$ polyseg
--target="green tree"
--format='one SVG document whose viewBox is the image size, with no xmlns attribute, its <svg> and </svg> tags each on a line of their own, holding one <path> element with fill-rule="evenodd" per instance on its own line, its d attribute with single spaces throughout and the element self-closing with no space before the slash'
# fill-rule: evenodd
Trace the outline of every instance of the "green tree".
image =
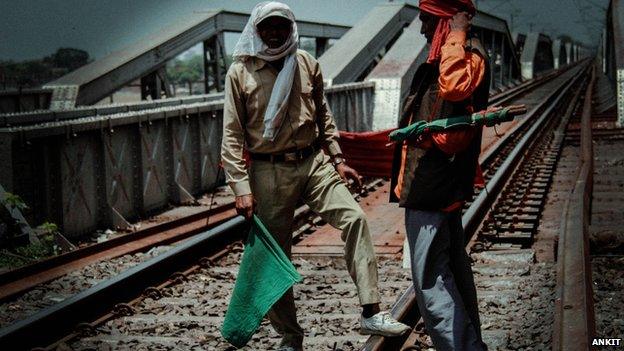
<svg viewBox="0 0 624 351">
<path fill-rule="evenodd" d="M 9 61 L 0 61 L 0 84 L 2 88 L 33 87 L 39 86 L 64 75 L 86 64 L 90 61 L 89 55 L 86 51 L 70 48 L 60 48 L 53 54 L 37 60 L 27 60 L 19 62 Z"/>
<path fill-rule="evenodd" d="M 203 79 L 203 57 L 200 55 L 195 55 L 186 60 L 178 59 L 174 60 L 172 64 L 168 65 L 167 70 L 167 75 L 172 82 L 179 85 L 186 84 L 189 86 L 189 93 L 192 94 L 192 83 L 197 82 Z"/>
<path fill-rule="evenodd" d="M 58 68 L 65 68 L 68 72 L 76 69 L 88 63 L 89 61 L 89 55 L 86 51 L 72 48 L 59 48 L 54 54 L 43 60 L 49 59 L 52 63 L 53 67 Z"/>
</svg>

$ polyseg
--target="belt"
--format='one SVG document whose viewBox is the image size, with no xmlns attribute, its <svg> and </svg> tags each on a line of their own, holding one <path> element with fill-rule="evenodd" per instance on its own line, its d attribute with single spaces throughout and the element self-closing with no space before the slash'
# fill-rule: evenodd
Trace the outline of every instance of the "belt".
<svg viewBox="0 0 624 351">
<path fill-rule="evenodd" d="M 305 159 L 313 154 L 320 149 L 319 143 L 315 142 L 314 143 L 306 147 L 290 152 L 278 154 L 249 153 L 251 159 L 253 160 L 268 161 L 273 163 L 278 162 L 294 162 Z"/>
</svg>

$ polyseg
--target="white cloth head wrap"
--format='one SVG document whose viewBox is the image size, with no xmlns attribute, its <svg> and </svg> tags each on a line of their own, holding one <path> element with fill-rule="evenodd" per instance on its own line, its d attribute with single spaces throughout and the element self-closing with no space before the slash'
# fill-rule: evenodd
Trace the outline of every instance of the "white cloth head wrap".
<svg viewBox="0 0 624 351">
<path fill-rule="evenodd" d="M 272 90 L 270 99 L 265 112 L 263 138 L 273 140 L 282 123 L 288 103 L 289 96 L 291 91 L 297 64 L 296 54 L 299 37 L 294 15 L 288 5 L 278 2 L 270 1 L 260 3 L 255 6 L 235 48 L 233 54 L 235 60 L 245 61 L 250 57 L 256 57 L 266 61 L 274 61 L 286 57 L 283 66 L 278 75 Z M 291 34 L 284 44 L 277 48 L 269 48 L 260 37 L 257 30 L 258 23 L 267 18 L 276 15 L 288 18 L 292 24 Z"/>
</svg>

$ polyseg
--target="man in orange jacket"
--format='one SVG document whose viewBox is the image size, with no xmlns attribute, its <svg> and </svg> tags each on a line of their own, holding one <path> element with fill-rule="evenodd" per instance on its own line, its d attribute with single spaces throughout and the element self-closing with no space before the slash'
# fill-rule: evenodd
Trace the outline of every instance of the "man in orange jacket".
<svg viewBox="0 0 624 351">
<path fill-rule="evenodd" d="M 406 209 L 406 228 L 410 251 L 412 273 L 417 302 L 428 332 L 437 350 L 487 350 L 481 336 L 476 291 L 469 258 L 465 251 L 465 241 L 461 218 L 461 208 L 465 200 L 472 196 L 480 149 L 481 132 L 475 128 L 435 133 L 397 146 L 393 171 L 391 199 Z M 472 113 L 487 108 L 490 81 L 487 55 L 477 39 L 467 39 L 470 21 L 476 10 L 471 0 L 420 0 L 421 31 L 431 45 L 427 62 L 420 66 L 415 74 L 399 127 L 404 127 L 419 120 L 431 120 Z"/>
</svg>

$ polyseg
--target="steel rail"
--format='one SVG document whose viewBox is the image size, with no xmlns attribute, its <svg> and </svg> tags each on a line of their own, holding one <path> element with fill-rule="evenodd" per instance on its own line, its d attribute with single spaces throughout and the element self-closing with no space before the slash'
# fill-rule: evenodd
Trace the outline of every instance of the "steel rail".
<svg viewBox="0 0 624 351">
<path fill-rule="evenodd" d="M 181 218 L 136 232 L 109 240 L 105 242 L 63 254 L 0 274 L 0 302 L 9 299 L 30 289 L 39 284 L 44 283 L 94 262 L 140 251 L 158 245 L 167 244 L 187 237 L 197 232 L 209 228 L 199 223 L 201 219 L 211 215 L 207 212 L 203 211 L 189 217 Z M 52 113 L 54 118 L 61 120 L 79 118 L 89 115 L 98 115 L 107 112 L 113 113 L 121 111 L 141 111 L 141 107 L 151 108 L 176 106 L 183 103 L 216 100 L 215 96 L 220 94 L 212 94 L 195 98 L 183 99 L 174 99 L 125 105 L 121 106 L 105 107 L 102 111 L 98 108 L 79 108 L 69 111 Z M 518 95 L 518 88 L 522 94 L 543 84 L 553 78 L 563 73 L 565 69 L 546 74 L 511 89 L 514 93 L 510 95 L 504 92 L 494 95 L 494 100 L 503 95 L 497 102 L 502 103 L 510 100 Z M 343 84 L 328 88 L 336 90 L 373 86 L 373 82 Z M 498 141 L 495 147 L 491 148 L 488 155 L 494 155 L 493 149 L 497 149 L 508 142 L 512 133 L 508 133 Z M 162 231 L 171 230 L 177 227 L 184 227 L 184 230 L 175 235 L 162 235 Z M 233 204 L 228 204 L 226 210 L 232 213 Z M 526 122 L 526 118 L 512 132 L 516 131 Z M 220 223 L 224 218 L 214 218 Z M 194 220 L 198 225 L 191 225 Z M 31 113 L 33 117 L 39 113 Z M 486 158 L 485 164 L 490 160 Z M 130 241 L 138 241 L 131 244 Z"/>
<path fill-rule="evenodd" d="M 60 303 L 44 309 L 32 316 L 8 326 L 0 330 L 0 349 L 16 350 L 48 345 L 59 339 L 61 335 L 66 335 L 65 339 L 75 335 L 74 327 L 101 323 L 113 316 L 114 312 L 107 313 L 121 301 L 136 301 L 141 298 L 141 293 L 167 279 L 173 274 L 178 274 L 214 252 L 223 252 L 223 248 L 243 239 L 247 222 L 240 216 L 236 216 L 205 232 L 197 234 L 163 254 L 142 263 L 108 280 L 102 282 Z M 302 224 L 302 230 L 298 230 L 296 235 L 303 233 L 308 225 L 306 219 L 312 211 L 305 205 L 296 209 L 294 222 Z M 379 179 L 373 179 L 363 187 L 363 196 L 383 182 Z M 37 338 L 28 339 L 23 336 L 37 333 Z M 83 322 L 97 320 L 91 324 Z"/>
<path fill-rule="evenodd" d="M 568 65 L 559 69 L 546 72 L 539 75 L 532 79 L 524 81 L 517 85 L 509 89 L 504 90 L 497 94 L 495 94 L 490 98 L 489 105 L 499 105 L 505 102 L 515 98 L 523 94 L 527 91 L 544 83 L 549 81 L 555 77 L 558 76 L 574 66 L 574 64 Z"/>
<path fill-rule="evenodd" d="M 499 156 L 501 150 L 511 142 L 512 142 L 518 133 L 523 132 L 529 123 L 530 118 L 522 118 L 519 122 L 508 131 L 481 155 L 480 154 L 479 161 L 484 173 L 488 172 L 489 165 Z M 493 96 L 494 101 L 490 100 L 489 105 L 494 106 L 506 104 L 522 95 L 531 91 L 556 78 L 576 65 L 572 64 L 540 76 L 533 80 L 527 81 L 528 84 L 523 84 L 519 86 L 520 90 L 516 90 L 511 94 L 498 98 L 501 94 Z M 536 108 L 528 112 L 525 116 L 530 116 L 540 109 Z"/>
<path fill-rule="evenodd" d="M 187 238 L 193 235 L 211 228 L 235 217 L 234 201 L 217 207 L 165 222 L 102 242 L 29 264 L 0 274 L 0 302 L 4 302 L 29 290 L 40 284 L 45 283 L 93 263 L 147 250 L 155 246 L 171 244 Z M 303 232 L 312 228 L 312 224 L 307 219 L 310 213 L 308 205 L 302 205 L 295 213 L 294 222 L 302 224 L 299 232 Z M 363 186 L 364 193 L 369 191 L 382 183 L 381 179 L 375 179 Z M 320 220 L 319 216 L 316 221 Z"/>
<path fill-rule="evenodd" d="M 592 104 L 592 94 L 596 76 L 594 67 L 591 74 L 591 79 L 585 94 L 581 120 L 581 142 L 580 165 L 573 191 L 566 200 L 563 211 L 558 246 L 557 275 L 557 282 L 555 306 L 555 320 L 553 340 L 553 350 L 590 350 L 591 341 L 595 334 L 595 320 L 591 271 L 589 252 L 589 237 L 588 228 L 591 215 L 591 204 L 593 177 L 592 122 L 591 124 Z"/>
<path fill-rule="evenodd" d="M 534 113 L 541 110 L 544 106 L 548 106 L 531 125 L 530 129 L 526 132 L 490 180 L 485 186 L 485 191 L 481 191 L 475 200 L 463 215 L 462 221 L 466 235 L 471 236 L 476 230 L 483 217 L 495 199 L 502 189 L 506 181 L 519 164 L 519 160 L 526 156 L 526 150 L 531 146 L 548 116 L 552 113 L 556 106 L 563 98 L 569 90 L 572 85 L 580 79 L 582 75 L 575 76 L 570 81 L 551 92 L 545 100 L 533 109 Z M 528 117 L 521 123 L 529 123 L 533 118 Z"/>
<path fill-rule="evenodd" d="M 557 106 L 570 91 L 572 87 L 582 78 L 583 74 L 578 74 L 561 83 L 559 87 L 555 89 L 537 106 L 530 111 L 525 119 L 534 121 L 532 126 L 523 136 L 513 150 L 486 185 L 487 191 L 481 191 L 475 200 L 461 217 L 466 237 L 471 238 L 475 233 L 479 225 L 484 218 L 491 204 L 495 201 L 507 180 L 519 164 L 521 159 L 528 156 L 526 150 L 534 144 L 536 136 L 542 131 L 541 127 Z M 416 303 L 412 284 L 400 297 L 395 303 L 391 310 L 393 317 L 412 326 L 419 320 L 420 316 Z M 371 336 L 360 350 L 365 351 L 400 350 L 408 335 L 392 338 L 380 336 Z M 580 71 L 584 71 L 587 67 L 577 66 Z M 539 112 L 539 116 L 533 116 Z"/>
<path fill-rule="evenodd" d="M 506 91 L 493 97 L 489 102 L 490 106 L 503 105 L 536 88 L 554 79 L 573 67 L 577 67 L 576 64 L 570 64 L 558 70 L 551 71 L 526 82 L 518 86 L 519 90 L 515 88 L 509 90 L 513 90 L 511 94 L 503 95 Z M 479 157 L 479 161 L 484 172 L 488 165 L 497 157 L 499 150 L 511 141 L 516 134 L 524 129 L 530 119 L 528 118 L 522 118 L 519 123 L 514 126 L 501 138 L 495 142 L 493 146 L 489 148 Z M 527 113 L 529 116 L 533 111 L 533 110 Z"/>
<path fill-rule="evenodd" d="M 0 303 L 25 292 L 40 284 L 50 281 L 92 263 L 150 249 L 155 246 L 169 244 L 181 240 L 222 223 L 236 215 L 233 202 L 214 208 L 201 211 L 197 213 L 165 222 L 102 242 L 62 254 L 5 272 L 0 275 Z"/>
<path fill-rule="evenodd" d="M 173 274 L 196 262 L 201 258 L 224 247 L 228 243 L 242 238 L 248 223 L 243 217 L 236 217 L 214 228 L 193 237 L 164 253 L 140 264 L 108 280 L 98 284 L 60 303 L 45 309 L 28 318 L 15 323 L 0 330 L 0 350 L 16 350 L 27 349 L 47 344 L 57 339 L 59 335 L 67 335 L 79 323 L 86 320 L 93 320 L 112 308 L 121 300 L 125 301 L 133 298 L 142 293 L 146 287 L 157 284 Z"/>
<path fill-rule="evenodd" d="M 4 344 L 5 337 L 10 338 L 5 340 L 10 340 L 11 335 L 15 335 L 23 330 L 33 330 L 29 321 L 34 325 L 40 327 L 49 323 L 53 321 L 45 317 L 50 314 L 58 316 L 65 316 L 66 310 L 75 312 L 75 314 L 72 319 L 64 320 L 63 321 L 62 325 L 57 325 L 56 328 L 63 328 L 66 330 L 72 329 L 65 324 L 70 323 L 75 320 L 80 321 L 88 319 L 88 317 L 80 316 L 77 312 L 81 309 L 74 309 L 76 305 L 80 306 L 83 302 L 80 300 L 76 300 L 78 295 L 86 294 L 86 299 L 94 295 L 89 295 L 88 296 L 87 291 L 91 291 L 91 289 L 77 295 L 72 298 L 68 299 L 62 306 L 57 305 L 43 311 L 30 318 L 12 325 L 7 328 L 3 329 L 0 333 L 0 345 Z M 109 298 L 117 300 L 121 299 L 124 300 L 124 296 L 117 296 L 116 297 L 114 293 L 109 295 Z M 109 282 L 105 282 L 94 287 L 94 288 L 99 287 L 103 288 L 109 285 Z M 154 261 L 152 260 L 147 262 L 153 262 L 157 264 L 161 261 Z M 409 308 L 404 309 L 409 315 Z M 51 335 L 58 334 L 57 331 Z M 51 334 L 46 334 L 48 338 Z M 16 329 L 18 326 L 22 326 L 20 328 Z M 144 263 L 139 266 L 144 266 Z M 59 319 L 57 319 L 57 324 L 58 324 Z M 110 310 L 110 303 L 108 307 Z M 117 284 L 116 287 L 120 287 Z M 413 317 L 417 319 L 417 316 Z M 34 339 L 33 342 L 37 342 Z M 95 295 L 96 296 L 102 296 L 100 295 Z M 68 303 L 72 302 L 72 304 Z M 135 293 L 136 296 L 136 290 Z"/>
</svg>

